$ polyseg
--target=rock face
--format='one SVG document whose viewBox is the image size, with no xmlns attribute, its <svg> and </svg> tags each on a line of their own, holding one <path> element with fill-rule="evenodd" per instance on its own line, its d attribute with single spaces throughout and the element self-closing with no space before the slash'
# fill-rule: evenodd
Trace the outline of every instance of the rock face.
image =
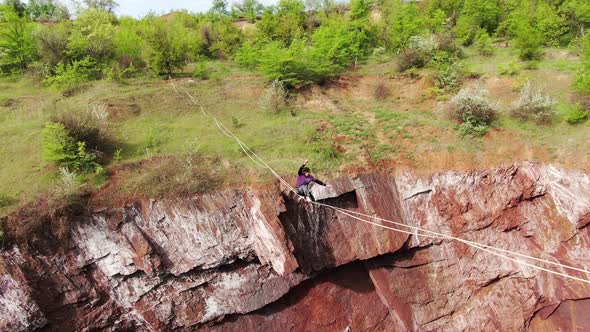
<svg viewBox="0 0 590 332">
<path fill-rule="evenodd" d="M 188 200 L 168 201 L 143 200 L 121 208 L 96 211 L 75 221 L 67 250 L 26 250 L 13 247 L 0 252 L 0 330 L 5 331 L 75 331 L 82 330 L 191 331 L 197 329 L 216 331 L 268 330 L 361 331 L 408 330 L 412 331 L 589 330 L 590 284 L 548 274 L 455 241 L 428 237 L 418 232 L 400 233 L 365 223 L 322 206 L 305 207 L 277 189 L 253 191 L 229 190 Z M 378 173 L 330 181 L 332 187 L 314 187 L 315 196 L 320 202 L 556 262 L 590 269 L 590 175 L 548 166 L 525 164 L 467 173 L 442 173 L 429 178 Z M 555 268 L 560 272 L 587 279 L 586 273 Z M 369 222 L 395 227 L 373 218 Z"/>
</svg>

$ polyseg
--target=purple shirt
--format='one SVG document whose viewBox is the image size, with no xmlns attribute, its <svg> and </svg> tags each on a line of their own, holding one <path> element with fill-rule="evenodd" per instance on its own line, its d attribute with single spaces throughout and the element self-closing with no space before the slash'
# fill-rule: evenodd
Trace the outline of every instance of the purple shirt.
<svg viewBox="0 0 590 332">
<path fill-rule="evenodd" d="M 302 185 L 306 185 L 316 180 L 314 177 L 310 175 L 306 177 L 305 175 L 298 175 L 297 179 L 296 188 L 298 188 Z"/>
</svg>

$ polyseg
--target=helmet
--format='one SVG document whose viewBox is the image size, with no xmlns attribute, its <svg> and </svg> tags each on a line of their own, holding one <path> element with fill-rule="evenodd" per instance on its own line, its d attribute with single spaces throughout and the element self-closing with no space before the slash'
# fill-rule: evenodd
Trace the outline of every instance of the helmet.
<svg viewBox="0 0 590 332">
<path fill-rule="evenodd" d="M 309 173 L 310 171 L 311 170 L 307 167 L 304 167 L 302 171 L 305 172 Z"/>
</svg>

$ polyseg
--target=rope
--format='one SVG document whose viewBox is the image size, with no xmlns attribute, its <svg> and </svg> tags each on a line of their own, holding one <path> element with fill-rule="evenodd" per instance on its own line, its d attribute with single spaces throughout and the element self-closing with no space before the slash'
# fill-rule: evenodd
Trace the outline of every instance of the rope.
<svg viewBox="0 0 590 332">
<path fill-rule="evenodd" d="M 355 211 L 348 210 L 318 202 L 311 202 L 311 204 L 328 208 L 359 221 L 379 227 L 411 235 L 418 235 L 418 231 L 423 233 L 419 235 L 430 238 L 454 240 L 475 248 L 514 262 L 555 275 L 590 284 L 590 280 L 584 279 L 553 270 L 548 269 L 502 254 L 501 252 L 528 259 L 563 268 L 577 271 L 588 274 L 587 270 L 519 253 L 471 241 L 445 234 L 432 231 L 418 227 L 400 223 Z M 210 113 L 204 110 L 187 90 L 183 88 L 185 93 L 195 106 L 199 106 L 202 113 L 206 116 L 212 118 L 220 131 L 226 136 L 235 140 L 247 156 L 256 164 L 260 167 L 268 169 L 281 183 L 298 197 L 303 197 L 298 192 L 260 157 Z M 414 232 L 391 227 L 358 217 L 361 216 L 414 230 Z M 182 97 L 178 91 L 174 82 L 172 81 L 173 88 L 177 94 Z"/>
<path fill-rule="evenodd" d="M 497 256 L 503 258 L 510 260 L 517 263 L 521 264 L 556 275 L 586 283 L 590 284 L 590 280 L 583 279 L 578 277 L 548 269 L 532 264 L 513 258 L 503 254 L 498 253 L 488 249 L 484 248 L 484 246 L 473 242 L 445 235 L 444 236 L 430 235 L 421 235 L 423 236 L 433 238 L 442 238 L 453 239 L 467 244 L 473 247 Z M 332 208 L 338 212 L 339 212 L 350 217 L 364 222 L 370 224 L 387 229 L 392 230 L 403 233 L 414 235 L 414 233 L 412 232 L 397 229 L 380 224 L 365 220 L 355 216 L 347 212 L 342 211 L 343 209 L 338 208 L 328 205 L 322 203 L 316 202 L 316 205 Z M 498 249 L 493 247 L 491 248 Z M 582 270 L 580 271 L 587 272 Z"/>
<path fill-rule="evenodd" d="M 371 216 L 357 211 L 345 210 L 346 211 L 355 214 L 376 219 L 377 220 L 382 221 L 399 226 L 408 228 L 428 233 L 438 237 L 443 237 L 449 239 L 458 241 L 467 244 L 472 245 L 476 245 L 484 248 L 493 249 L 502 252 L 508 253 L 517 256 L 537 261 L 542 262 L 546 264 L 557 266 L 569 269 L 578 271 L 584 273 L 588 273 L 588 271 L 583 269 L 577 268 L 569 265 L 558 263 L 527 255 L 483 244 L 444 234 L 401 223 L 380 218 L 375 216 Z M 336 209 L 343 210 L 343 209 L 336 207 L 333 208 Z"/>
</svg>

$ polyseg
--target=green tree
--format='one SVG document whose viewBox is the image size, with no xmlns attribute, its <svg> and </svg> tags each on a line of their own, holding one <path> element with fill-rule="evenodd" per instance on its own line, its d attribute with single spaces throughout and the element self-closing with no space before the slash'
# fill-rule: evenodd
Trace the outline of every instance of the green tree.
<svg viewBox="0 0 590 332">
<path fill-rule="evenodd" d="M 357 60 L 362 58 L 367 55 L 368 50 L 371 45 L 371 33 L 361 26 L 355 26 L 355 22 L 351 22 L 339 17 L 336 17 L 320 27 L 315 31 L 311 37 L 316 55 L 318 57 L 324 57 L 340 69 L 343 69 Z"/>
<path fill-rule="evenodd" d="M 488 33 L 485 29 L 480 29 L 477 34 L 475 38 L 474 43 L 476 48 L 480 54 L 485 56 L 489 56 L 493 55 L 494 51 L 494 48 L 492 40 Z"/>
<path fill-rule="evenodd" d="M 146 37 L 147 47 L 146 53 L 148 66 L 157 74 L 165 74 L 170 78 L 175 70 L 183 68 L 190 57 L 190 40 L 188 39 L 189 33 L 185 27 L 179 21 L 169 21 L 162 19 L 156 19 L 152 18 L 143 22 L 146 26 L 144 32 Z"/>
<path fill-rule="evenodd" d="M 354 20 L 360 19 L 364 19 L 368 18 L 370 11 L 370 6 L 372 2 L 371 0 L 351 0 L 350 5 L 350 11 L 351 19 Z"/>
<path fill-rule="evenodd" d="M 266 11 L 263 15 L 260 21 L 257 22 L 257 28 L 263 38 L 282 41 L 286 46 L 290 45 L 293 40 L 301 38 L 304 33 L 304 25 L 305 19 L 304 14 L 305 4 L 300 0 L 281 0 L 278 4 L 275 11 Z"/>
<path fill-rule="evenodd" d="M 390 48 L 394 50 L 398 50 L 408 47 L 411 37 L 420 35 L 424 29 L 424 21 L 422 16 L 419 11 L 418 7 L 414 3 L 404 4 L 398 0 L 391 2 L 389 6 L 384 9 L 387 16 L 388 36 L 385 41 L 385 44 Z"/>
<path fill-rule="evenodd" d="M 444 12 L 446 17 L 456 16 L 461 10 L 465 0 L 431 0 L 426 3 L 425 8 L 426 12 L 431 14 L 434 12 L 439 10 Z"/>
<path fill-rule="evenodd" d="M 543 36 L 545 45 L 558 46 L 561 40 L 569 31 L 566 18 L 560 14 L 553 6 L 543 2 L 539 2 L 535 8 L 535 12 L 530 22 L 539 33 Z"/>
<path fill-rule="evenodd" d="M 228 1 L 226 0 L 213 0 L 213 5 L 211 9 L 210 10 L 211 13 L 218 15 L 225 16 L 229 14 L 228 7 Z"/>
<path fill-rule="evenodd" d="M 68 54 L 72 60 L 81 60 L 87 57 L 97 65 L 97 72 L 104 70 L 110 63 L 113 58 L 115 51 L 113 40 L 116 29 L 114 25 L 116 18 L 109 12 L 94 9 L 85 11 L 74 21 L 68 44 Z"/>
<path fill-rule="evenodd" d="M 481 0 L 465 0 L 464 4 L 457 22 L 456 29 L 457 39 L 461 44 L 468 45 L 472 43 L 479 29 L 483 28 L 490 34 L 494 33 L 498 27 L 502 13 L 499 5 L 497 1 Z"/>
<path fill-rule="evenodd" d="M 256 0 L 244 0 L 240 3 L 234 3 L 232 8 L 235 16 L 245 17 L 251 22 L 255 22 L 259 15 L 261 15 L 264 10 L 264 6 L 260 2 Z"/>
<path fill-rule="evenodd" d="M 542 46 L 544 42 L 544 37 L 540 32 L 530 25 L 525 23 L 520 26 L 517 32 L 516 41 L 516 45 L 519 52 L 519 57 L 523 60 L 536 60 L 541 58 L 543 54 Z"/>
<path fill-rule="evenodd" d="M 578 72 L 574 84 L 575 88 L 579 91 L 583 93 L 590 94 L 590 34 L 586 34 L 583 41 L 583 46 L 582 61 L 583 67 Z"/>
<path fill-rule="evenodd" d="M 437 9 L 429 14 L 427 18 L 427 22 L 426 22 L 429 29 L 432 33 L 439 33 L 444 31 L 448 29 L 447 18 L 446 13 L 442 10 L 441 9 Z"/>
<path fill-rule="evenodd" d="M 40 60 L 51 68 L 54 68 L 58 63 L 67 61 L 67 51 L 69 36 L 71 29 L 71 23 L 68 21 L 63 21 L 51 26 L 45 26 L 43 25 L 38 27 L 35 33 L 35 38 L 38 49 Z"/>
<path fill-rule="evenodd" d="M 570 27 L 571 31 L 575 32 L 577 36 L 582 36 L 582 37 L 586 35 L 586 31 L 590 25 L 590 2 L 585 0 L 567 0 L 563 2 L 560 8 L 560 12 L 566 17 L 567 23 Z"/>
<path fill-rule="evenodd" d="M 12 7 L 7 6 L 3 8 L 3 16 L 5 20 L 4 24 L 0 26 L 0 70 L 3 68 L 9 70 L 19 69 L 23 73 L 36 56 L 36 48 L 35 41 L 33 37 L 33 26 L 27 17 L 21 17 Z"/>
<path fill-rule="evenodd" d="M 310 38 L 311 43 L 306 39 L 295 39 L 288 47 L 280 39 L 264 44 L 256 44 L 248 41 L 242 46 L 236 55 L 236 61 L 243 66 L 260 71 L 270 81 L 278 80 L 290 88 L 300 85 L 322 82 L 338 75 L 358 59 L 365 57 L 374 40 L 373 35 L 360 20 L 351 21 L 342 16 L 334 16 L 314 31 Z"/>
<path fill-rule="evenodd" d="M 145 48 L 145 40 L 140 36 L 139 31 L 140 27 L 136 20 L 129 18 L 121 18 L 119 22 L 119 26 L 113 38 L 114 56 L 116 62 L 119 70 L 125 70 L 132 67 L 136 69 L 143 68 L 145 65 L 142 52 Z"/>
<path fill-rule="evenodd" d="M 23 2 L 19 0 L 4 0 L 4 4 L 7 8 L 5 9 L 17 14 L 17 16 L 23 18 L 27 16 L 28 16 L 27 5 Z"/>
<path fill-rule="evenodd" d="M 312 11 L 316 12 L 327 11 L 334 7 L 334 0 L 305 0 L 305 4 L 306 8 Z"/>
<path fill-rule="evenodd" d="M 204 48 L 203 53 L 208 56 L 212 57 L 221 58 L 228 56 L 233 55 L 241 45 L 243 37 L 241 30 L 234 25 L 232 19 L 228 17 L 220 18 L 205 23 L 200 26 L 201 32 L 201 43 Z"/>
<path fill-rule="evenodd" d="M 57 21 L 67 19 L 70 17 L 69 12 L 66 6 L 54 0 L 29 0 L 29 3 L 27 7 L 30 17 L 35 20 L 48 21 Z"/>
<path fill-rule="evenodd" d="M 114 0 L 83 0 L 83 3 L 88 7 L 86 8 L 92 9 L 106 11 L 110 13 L 113 13 L 116 8 L 118 7 L 118 3 Z"/>
</svg>

